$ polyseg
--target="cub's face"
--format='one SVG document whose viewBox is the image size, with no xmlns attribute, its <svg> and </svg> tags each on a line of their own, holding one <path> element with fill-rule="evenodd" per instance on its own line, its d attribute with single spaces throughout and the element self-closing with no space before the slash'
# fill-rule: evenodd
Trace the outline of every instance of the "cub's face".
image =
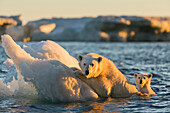
<svg viewBox="0 0 170 113">
<path fill-rule="evenodd" d="M 100 72 L 100 62 L 102 61 L 102 57 L 94 58 L 91 56 L 84 56 L 80 55 L 78 56 L 79 62 L 79 64 L 81 69 L 84 74 L 85 76 L 86 74 L 86 78 L 96 77 L 95 76 L 95 75 L 99 70 Z"/>
<path fill-rule="evenodd" d="M 139 74 L 135 73 L 134 75 L 136 84 L 138 89 L 142 89 L 144 87 L 149 84 L 150 86 L 151 79 L 153 75 L 152 74 L 146 75 L 148 74 Z"/>
</svg>

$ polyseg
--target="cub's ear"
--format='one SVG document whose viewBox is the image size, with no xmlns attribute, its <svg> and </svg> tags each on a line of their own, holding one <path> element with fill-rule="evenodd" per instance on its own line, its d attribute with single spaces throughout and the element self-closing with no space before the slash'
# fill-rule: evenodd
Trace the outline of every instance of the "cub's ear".
<svg viewBox="0 0 170 113">
<path fill-rule="evenodd" d="M 100 63 L 102 61 L 102 57 L 98 57 L 100 58 L 97 58 L 98 63 Z"/>
<path fill-rule="evenodd" d="M 83 57 L 84 56 L 80 55 L 78 57 L 79 61 L 82 61 Z"/>
<path fill-rule="evenodd" d="M 154 75 L 150 74 L 149 73 L 148 78 L 152 78 L 152 76 Z"/>
<path fill-rule="evenodd" d="M 136 72 L 134 75 L 135 79 L 136 78 L 138 74 Z"/>
</svg>

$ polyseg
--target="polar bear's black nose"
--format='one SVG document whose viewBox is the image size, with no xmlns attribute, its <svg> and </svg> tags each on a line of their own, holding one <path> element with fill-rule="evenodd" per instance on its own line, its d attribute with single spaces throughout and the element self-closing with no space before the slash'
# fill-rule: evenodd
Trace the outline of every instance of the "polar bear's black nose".
<svg viewBox="0 0 170 113">
<path fill-rule="evenodd" d="M 142 80 L 140 80 L 140 84 L 142 84 Z"/>
<path fill-rule="evenodd" d="M 85 74 L 88 75 L 89 73 L 88 69 L 87 71 L 86 69 Z"/>
</svg>

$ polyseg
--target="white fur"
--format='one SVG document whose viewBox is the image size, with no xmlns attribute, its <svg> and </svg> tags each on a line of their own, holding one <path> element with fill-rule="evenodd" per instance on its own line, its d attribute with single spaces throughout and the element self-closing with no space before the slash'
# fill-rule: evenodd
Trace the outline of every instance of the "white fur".
<svg viewBox="0 0 170 113">
<path fill-rule="evenodd" d="M 138 89 L 141 93 L 145 93 L 151 95 L 156 95 L 154 91 L 152 89 L 150 85 L 151 84 L 152 74 L 147 75 L 149 74 L 139 74 L 135 73 L 134 75 L 135 79 L 135 82 Z"/>
<path fill-rule="evenodd" d="M 79 76 L 80 79 L 88 84 L 99 96 L 104 97 L 128 97 L 134 94 L 137 94 L 138 92 L 134 85 L 132 85 L 124 75 L 120 72 L 112 61 L 100 55 L 94 53 L 90 53 L 84 56 L 79 56 L 79 64 L 84 74 L 85 72 L 85 70 L 89 70 L 89 73 L 84 76 Z M 93 63 L 93 67 L 92 65 Z M 85 64 L 87 65 L 84 65 Z"/>
</svg>

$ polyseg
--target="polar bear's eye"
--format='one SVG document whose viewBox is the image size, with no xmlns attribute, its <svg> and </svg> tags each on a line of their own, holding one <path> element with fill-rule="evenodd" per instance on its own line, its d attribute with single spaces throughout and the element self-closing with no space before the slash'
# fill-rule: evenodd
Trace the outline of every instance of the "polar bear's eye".
<svg viewBox="0 0 170 113">
<path fill-rule="evenodd" d="M 140 77 L 137 78 L 140 79 Z"/>
<path fill-rule="evenodd" d="M 84 62 L 84 67 L 86 65 Z"/>
</svg>

